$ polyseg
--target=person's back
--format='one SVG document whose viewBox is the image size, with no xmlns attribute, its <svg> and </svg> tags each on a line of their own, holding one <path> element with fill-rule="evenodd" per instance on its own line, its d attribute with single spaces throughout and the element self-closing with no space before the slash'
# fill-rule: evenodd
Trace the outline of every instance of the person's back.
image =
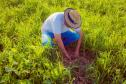
<svg viewBox="0 0 126 84">
<path fill-rule="evenodd" d="M 64 25 L 64 12 L 57 12 L 55 13 L 54 13 L 47 18 L 44 23 L 42 27 L 42 32 L 50 32 L 56 34 L 60 34 L 69 30 L 69 28 Z"/>
</svg>

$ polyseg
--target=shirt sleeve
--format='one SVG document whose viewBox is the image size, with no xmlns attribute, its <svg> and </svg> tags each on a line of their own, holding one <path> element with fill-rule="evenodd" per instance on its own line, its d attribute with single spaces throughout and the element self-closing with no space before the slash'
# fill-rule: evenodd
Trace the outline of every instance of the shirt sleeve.
<svg viewBox="0 0 126 84">
<path fill-rule="evenodd" d="M 57 20 L 56 20 L 52 22 L 52 32 L 55 34 L 61 34 L 62 25 L 61 21 Z"/>
<path fill-rule="evenodd" d="M 73 31 L 80 32 L 81 29 L 80 28 L 76 28 L 77 29 L 73 29 L 75 30 Z"/>
</svg>

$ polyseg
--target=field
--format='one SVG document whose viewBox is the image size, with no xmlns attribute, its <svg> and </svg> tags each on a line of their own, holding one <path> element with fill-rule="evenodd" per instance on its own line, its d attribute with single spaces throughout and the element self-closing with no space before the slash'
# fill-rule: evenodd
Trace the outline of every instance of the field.
<svg viewBox="0 0 126 84">
<path fill-rule="evenodd" d="M 0 84 L 35 84 L 33 83 L 40 84 L 72 84 L 75 79 L 71 71 L 74 66 L 64 67 L 62 60 L 62 56 L 58 49 L 45 48 L 41 46 L 41 28 L 42 24 L 47 17 L 52 13 L 57 12 L 64 11 L 66 8 L 71 7 L 76 9 L 80 12 L 82 19 L 82 30 L 84 34 L 83 42 L 84 46 L 83 50 L 89 50 L 95 52 L 96 54 L 94 61 L 90 64 L 84 65 L 86 73 L 86 78 L 91 80 L 93 84 L 126 84 L 126 0 L 0 0 Z"/>
</svg>

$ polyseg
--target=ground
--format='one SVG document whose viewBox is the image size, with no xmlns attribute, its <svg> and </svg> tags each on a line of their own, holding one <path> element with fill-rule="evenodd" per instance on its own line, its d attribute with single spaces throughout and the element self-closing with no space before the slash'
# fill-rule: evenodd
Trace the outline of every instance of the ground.
<svg viewBox="0 0 126 84">
<path fill-rule="evenodd" d="M 74 54 L 74 50 L 76 49 L 70 46 L 67 46 L 66 48 L 68 52 L 71 56 L 72 59 L 70 63 L 69 59 L 68 61 L 64 55 L 63 62 L 65 67 L 71 67 L 72 69 L 71 70 L 72 74 L 75 79 L 73 84 L 91 84 L 94 82 L 92 80 L 86 77 L 87 73 L 86 72 L 86 65 L 88 65 L 94 62 L 94 61 L 96 57 L 96 52 L 93 51 L 88 49 L 81 49 L 80 52 L 80 56 L 77 58 L 73 58 Z"/>
</svg>

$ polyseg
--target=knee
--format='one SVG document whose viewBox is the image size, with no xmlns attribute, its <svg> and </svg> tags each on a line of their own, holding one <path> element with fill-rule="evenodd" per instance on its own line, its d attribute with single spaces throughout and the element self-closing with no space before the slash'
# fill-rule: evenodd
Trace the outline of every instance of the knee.
<svg viewBox="0 0 126 84">
<path fill-rule="evenodd" d="M 42 45 L 48 44 L 50 40 L 49 36 L 45 34 L 43 34 L 42 37 Z"/>
</svg>

